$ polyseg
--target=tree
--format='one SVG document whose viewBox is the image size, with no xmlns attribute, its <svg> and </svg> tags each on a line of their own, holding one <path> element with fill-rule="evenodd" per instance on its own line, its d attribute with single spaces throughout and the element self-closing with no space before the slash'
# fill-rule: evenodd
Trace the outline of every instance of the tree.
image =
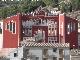
<svg viewBox="0 0 80 60">
<path fill-rule="evenodd" d="M 61 12 L 65 12 L 65 7 L 66 5 L 64 1 L 62 1 L 59 3 L 59 7 L 61 11 Z"/>
<path fill-rule="evenodd" d="M 47 6 L 53 6 L 54 5 L 53 0 L 42 0 L 46 5 Z"/>
<path fill-rule="evenodd" d="M 79 10 L 80 9 L 79 5 L 80 7 L 80 0 L 71 0 L 72 8 L 74 10 Z"/>
</svg>

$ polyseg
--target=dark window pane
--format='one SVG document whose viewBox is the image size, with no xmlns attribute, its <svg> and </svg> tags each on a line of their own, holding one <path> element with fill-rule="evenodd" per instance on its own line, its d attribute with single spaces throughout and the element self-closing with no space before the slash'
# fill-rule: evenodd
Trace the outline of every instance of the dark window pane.
<svg viewBox="0 0 80 60">
<path fill-rule="evenodd" d="M 9 29 L 9 24 L 7 22 L 7 29 Z"/>
<path fill-rule="evenodd" d="M 13 33 L 15 33 L 15 23 L 13 23 Z"/>
<path fill-rule="evenodd" d="M 14 53 L 14 57 L 17 57 L 17 53 Z"/>
<path fill-rule="evenodd" d="M 53 52 L 56 52 L 57 50 L 57 48 L 53 48 Z"/>
<path fill-rule="evenodd" d="M 36 60 L 39 60 L 39 57 L 36 57 Z"/>
<path fill-rule="evenodd" d="M 57 57 L 53 57 L 53 60 L 57 60 Z"/>
<path fill-rule="evenodd" d="M 12 22 L 10 22 L 10 31 L 12 31 Z"/>
</svg>

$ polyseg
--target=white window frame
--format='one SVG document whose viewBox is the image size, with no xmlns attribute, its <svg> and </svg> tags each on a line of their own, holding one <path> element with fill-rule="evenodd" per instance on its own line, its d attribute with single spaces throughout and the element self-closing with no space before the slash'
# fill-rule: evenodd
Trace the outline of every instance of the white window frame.
<svg viewBox="0 0 80 60">
<path fill-rule="evenodd" d="M 5 30 L 7 30 L 7 23 L 5 23 Z"/>
<path fill-rule="evenodd" d="M 10 21 L 6 23 L 5 24 L 5 30 L 11 30 L 10 29 L 10 26 L 8 27 L 7 24 L 10 25 L 10 22 Z M 7 27 L 9 28 L 7 29 L 7 28 Z"/>
</svg>

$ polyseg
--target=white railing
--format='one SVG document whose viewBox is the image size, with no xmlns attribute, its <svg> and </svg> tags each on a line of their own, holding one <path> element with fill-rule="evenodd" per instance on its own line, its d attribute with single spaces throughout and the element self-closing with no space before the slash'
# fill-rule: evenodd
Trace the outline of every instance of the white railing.
<svg viewBox="0 0 80 60">
<path fill-rule="evenodd" d="M 23 37 L 23 41 L 29 42 L 30 41 L 35 41 L 35 37 Z"/>
<path fill-rule="evenodd" d="M 55 47 L 53 48 L 58 47 L 65 47 L 69 48 L 70 47 L 69 43 L 43 43 L 45 42 L 41 43 L 30 42 L 26 42 L 22 41 L 21 43 L 21 47 L 22 46 L 34 47 L 32 46 L 37 47 Z"/>
</svg>

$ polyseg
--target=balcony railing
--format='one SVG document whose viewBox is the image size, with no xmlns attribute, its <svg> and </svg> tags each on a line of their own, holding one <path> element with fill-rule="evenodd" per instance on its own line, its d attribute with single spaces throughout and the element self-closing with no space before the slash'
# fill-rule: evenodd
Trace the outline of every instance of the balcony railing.
<svg viewBox="0 0 80 60">
<path fill-rule="evenodd" d="M 32 42 L 30 41 L 34 42 L 35 40 L 35 38 L 33 37 L 23 37 L 23 42 Z"/>
</svg>

